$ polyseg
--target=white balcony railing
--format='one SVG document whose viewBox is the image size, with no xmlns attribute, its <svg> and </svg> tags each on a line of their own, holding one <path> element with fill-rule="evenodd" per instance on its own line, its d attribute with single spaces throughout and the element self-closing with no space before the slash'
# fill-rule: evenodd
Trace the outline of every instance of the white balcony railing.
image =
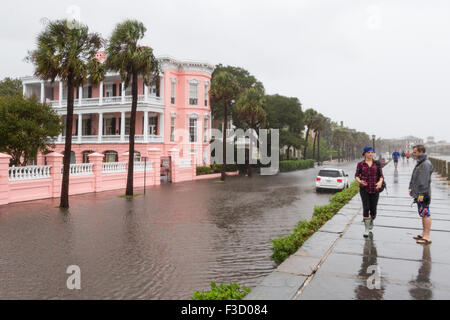
<svg viewBox="0 0 450 320">
<path fill-rule="evenodd" d="M 70 167 L 70 176 L 80 176 L 89 175 L 93 174 L 93 165 L 95 164 L 83 163 L 81 164 L 71 164 Z M 61 167 L 61 174 L 63 174 L 64 166 L 63 164 Z"/>
<path fill-rule="evenodd" d="M 127 162 L 112 162 L 110 163 L 103 163 L 102 173 L 121 173 L 126 172 L 127 164 Z"/>
<path fill-rule="evenodd" d="M 74 99 L 74 106 L 77 107 L 81 106 L 82 107 L 98 106 L 105 105 L 110 105 L 131 104 L 132 100 L 132 96 L 126 96 L 122 98 L 122 96 L 117 96 L 113 97 L 103 97 L 102 101 L 100 101 L 100 98 L 82 98 L 80 103 L 79 99 Z M 138 95 L 138 104 L 163 104 L 163 98 L 152 95 L 147 96 L 146 100 L 144 95 Z M 67 107 L 67 100 L 63 99 L 62 101 L 56 100 L 47 101 L 47 103 L 56 108 L 61 107 Z"/>
<path fill-rule="evenodd" d="M 134 172 L 144 172 L 145 170 L 145 166 L 147 171 L 152 171 L 153 169 L 153 162 L 151 161 L 147 161 L 147 163 L 143 162 L 136 162 L 135 160 L 134 165 Z"/>
<path fill-rule="evenodd" d="M 23 167 L 9 167 L 9 181 L 19 181 L 26 180 L 43 179 L 50 178 L 50 172 L 51 166 L 27 166 Z"/>
</svg>

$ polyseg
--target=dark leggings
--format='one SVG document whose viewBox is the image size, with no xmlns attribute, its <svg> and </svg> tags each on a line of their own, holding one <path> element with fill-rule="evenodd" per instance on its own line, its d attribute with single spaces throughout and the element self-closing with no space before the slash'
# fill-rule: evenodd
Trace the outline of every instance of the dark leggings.
<svg viewBox="0 0 450 320">
<path fill-rule="evenodd" d="M 365 190 L 366 189 L 360 188 L 360 193 L 363 205 L 363 214 L 365 218 L 369 218 L 369 214 L 372 219 L 375 219 L 377 214 L 377 206 L 379 198 L 379 192 L 370 194 Z"/>
</svg>

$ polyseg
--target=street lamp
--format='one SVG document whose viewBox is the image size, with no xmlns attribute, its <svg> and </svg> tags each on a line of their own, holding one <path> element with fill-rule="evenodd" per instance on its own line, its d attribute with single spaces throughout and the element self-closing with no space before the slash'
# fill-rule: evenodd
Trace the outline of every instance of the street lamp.
<svg viewBox="0 0 450 320">
<path fill-rule="evenodd" d="M 372 135 L 373 145 L 373 149 L 375 154 L 375 140 L 376 136 L 374 135 Z"/>
</svg>

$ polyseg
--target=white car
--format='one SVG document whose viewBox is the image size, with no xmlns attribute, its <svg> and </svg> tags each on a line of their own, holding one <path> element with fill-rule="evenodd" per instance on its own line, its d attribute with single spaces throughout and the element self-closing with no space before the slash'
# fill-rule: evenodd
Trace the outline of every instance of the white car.
<svg viewBox="0 0 450 320">
<path fill-rule="evenodd" d="M 341 169 L 329 168 L 321 169 L 316 179 L 316 191 L 319 191 L 323 189 L 343 190 L 349 187 L 349 182 L 348 175 Z"/>
</svg>

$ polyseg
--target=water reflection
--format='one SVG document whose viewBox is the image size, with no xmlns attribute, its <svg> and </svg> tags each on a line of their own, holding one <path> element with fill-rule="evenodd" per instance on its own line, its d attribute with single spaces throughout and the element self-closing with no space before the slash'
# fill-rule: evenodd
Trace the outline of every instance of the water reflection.
<svg viewBox="0 0 450 320">
<path fill-rule="evenodd" d="M 418 271 L 416 279 L 408 283 L 414 287 L 409 290 L 409 292 L 412 298 L 418 300 L 428 300 L 432 299 L 433 294 L 432 290 L 432 285 L 430 279 L 431 267 L 432 263 L 431 258 L 430 245 L 423 245 L 423 249 L 422 262 L 421 266 Z"/>
<path fill-rule="evenodd" d="M 231 176 L 224 185 L 209 180 L 178 184 L 165 184 L 147 189 L 147 194 L 129 201 L 119 197 L 122 191 L 83 195 L 71 197 L 71 208 L 62 214 L 57 207 L 58 199 L 14 204 L 0 207 L 0 298 L 25 299 L 189 299 L 195 290 L 207 290 L 212 280 L 221 283 L 237 282 L 252 288 L 274 269 L 270 239 L 287 235 L 300 220 L 311 218 L 315 205 L 326 205 L 332 194 L 315 194 L 315 180 L 317 168 L 267 177 L 255 176 L 251 179 Z M 82 273 L 82 290 L 77 292 L 66 290 L 66 270 L 68 265 L 79 265 Z M 347 170 L 355 165 L 346 163 L 337 166 Z"/>
<path fill-rule="evenodd" d="M 395 168 L 394 173 L 394 184 L 397 184 L 399 180 L 398 178 L 399 174 L 398 175 L 398 170 L 399 169 Z"/>
<path fill-rule="evenodd" d="M 361 284 L 355 288 L 356 299 L 363 300 L 379 300 L 383 299 L 384 292 L 384 288 L 380 270 L 377 261 L 377 249 L 375 243 L 373 239 L 373 235 L 374 234 L 370 233 L 368 238 L 366 238 L 364 247 L 363 252 L 362 261 L 360 269 L 358 273 Z"/>
</svg>

